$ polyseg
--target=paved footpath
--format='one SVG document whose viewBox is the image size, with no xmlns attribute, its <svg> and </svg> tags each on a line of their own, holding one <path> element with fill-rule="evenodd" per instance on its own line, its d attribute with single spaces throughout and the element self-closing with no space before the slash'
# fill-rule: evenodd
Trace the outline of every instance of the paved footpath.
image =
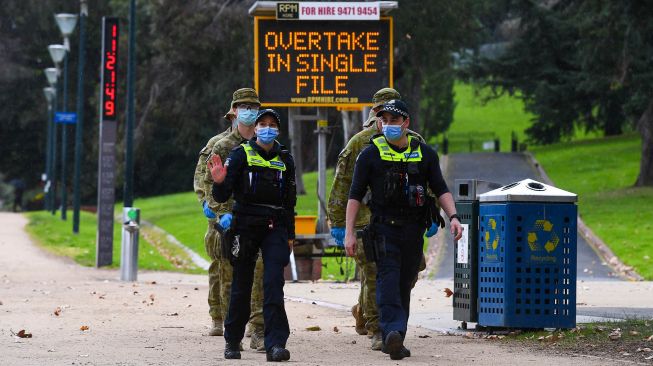
<svg viewBox="0 0 653 366">
<path fill-rule="evenodd" d="M 207 280 L 205 276 L 160 272 L 141 272 L 137 283 L 119 282 L 117 270 L 101 270 L 81 267 L 68 260 L 50 255 L 35 246 L 23 230 L 26 220 L 22 215 L 0 213 L 0 338 L 0 365 L 212 365 L 219 364 L 256 365 L 264 362 L 265 355 L 248 350 L 243 353 L 243 360 L 227 362 L 222 357 L 224 342 L 222 337 L 206 337 L 208 321 Z M 615 360 L 553 355 L 515 345 L 510 346 L 493 341 L 468 339 L 456 336 L 448 336 L 432 330 L 434 318 L 445 320 L 451 318 L 450 299 L 445 299 L 441 291 L 446 282 L 420 280 L 413 296 L 413 312 L 406 344 L 411 348 L 413 356 L 401 362 L 394 362 L 381 353 L 369 350 L 367 338 L 355 334 L 350 314 L 346 310 L 355 300 L 358 288 L 354 285 L 327 283 L 286 284 L 287 306 L 292 334 L 288 344 L 293 365 L 395 365 L 400 363 L 422 365 L 453 365 L 462 364 L 495 365 L 615 365 Z M 611 288 L 599 282 L 591 284 L 579 294 L 579 300 L 595 306 L 624 306 L 623 302 L 630 304 L 651 304 L 653 289 L 651 283 L 623 283 Z M 33 338 L 21 339 L 11 335 L 22 329 L 33 334 Z M 319 326 L 321 331 L 306 331 L 309 326 Z M 53 314 L 59 308 L 59 315 Z"/>
</svg>

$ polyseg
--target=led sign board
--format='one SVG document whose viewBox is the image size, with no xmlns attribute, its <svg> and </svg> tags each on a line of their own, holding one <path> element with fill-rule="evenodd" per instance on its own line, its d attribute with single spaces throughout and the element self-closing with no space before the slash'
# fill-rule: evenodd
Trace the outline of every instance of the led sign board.
<svg viewBox="0 0 653 366">
<path fill-rule="evenodd" d="M 392 63 L 392 18 L 382 18 L 376 21 L 279 21 L 271 17 L 255 17 L 255 86 L 263 103 L 268 106 L 365 106 L 371 104 L 371 98 L 374 92 L 381 88 L 393 86 Z"/>
<path fill-rule="evenodd" d="M 102 53 L 101 98 L 102 120 L 116 120 L 116 101 L 117 79 L 118 44 L 119 26 L 119 22 L 118 18 L 113 18 L 105 17 L 103 20 L 103 34 Z"/>
</svg>

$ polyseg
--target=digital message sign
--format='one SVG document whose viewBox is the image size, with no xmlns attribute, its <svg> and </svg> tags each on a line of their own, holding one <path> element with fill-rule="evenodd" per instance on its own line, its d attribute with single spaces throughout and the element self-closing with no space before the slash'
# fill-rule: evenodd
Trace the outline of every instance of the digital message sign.
<svg viewBox="0 0 653 366">
<path fill-rule="evenodd" d="M 102 64 L 101 95 L 102 119 L 112 120 L 116 120 L 116 101 L 117 79 L 118 40 L 119 30 L 119 22 L 118 18 L 104 17 L 103 22 Z"/>
<path fill-rule="evenodd" d="M 382 18 L 377 21 L 278 21 L 274 18 L 255 17 L 255 86 L 263 103 L 268 106 L 365 106 L 371 104 L 372 94 L 381 88 L 393 86 L 392 67 L 392 18 Z"/>
</svg>

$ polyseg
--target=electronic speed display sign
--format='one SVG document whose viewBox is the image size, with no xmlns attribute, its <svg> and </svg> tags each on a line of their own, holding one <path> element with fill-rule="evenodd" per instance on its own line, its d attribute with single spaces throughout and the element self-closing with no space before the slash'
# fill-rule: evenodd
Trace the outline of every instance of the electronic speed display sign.
<svg viewBox="0 0 653 366">
<path fill-rule="evenodd" d="M 116 115 L 117 65 L 118 47 L 118 31 L 119 29 L 118 18 L 113 18 L 105 17 L 103 21 L 102 65 L 101 86 L 101 97 L 102 119 L 116 120 Z"/>
<path fill-rule="evenodd" d="M 255 17 L 255 86 L 263 103 L 267 106 L 353 106 L 360 107 L 369 105 L 374 92 L 384 87 L 393 87 L 392 66 L 392 18 L 383 17 L 376 21 L 343 20 L 339 21 L 319 20 L 288 20 L 278 21 L 272 17 Z"/>
<path fill-rule="evenodd" d="M 118 59 L 119 19 L 112 17 L 103 17 L 102 24 L 102 32 L 100 102 L 100 125 L 98 155 L 98 187 L 97 198 L 98 208 L 97 212 L 98 220 L 96 247 L 96 267 L 112 265 L 114 216 L 116 164 L 117 118 L 116 101 L 118 85 Z"/>
</svg>

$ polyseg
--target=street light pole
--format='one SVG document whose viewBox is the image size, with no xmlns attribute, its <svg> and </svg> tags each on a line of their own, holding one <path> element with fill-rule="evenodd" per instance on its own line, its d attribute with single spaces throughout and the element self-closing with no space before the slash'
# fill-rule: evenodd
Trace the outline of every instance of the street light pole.
<svg viewBox="0 0 653 366">
<path fill-rule="evenodd" d="M 47 111 L 47 116 L 46 120 L 47 126 L 46 151 L 46 160 L 45 177 L 46 175 L 44 190 L 45 192 L 44 207 L 46 211 L 50 210 L 51 181 L 51 160 L 52 130 L 52 105 L 54 98 L 54 94 L 55 92 L 53 87 L 47 87 L 42 89 L 48 104 Z"/>
<path fill-rule="evenodd" d="M 81 170 L 82 148 L 83 126 L 84 96 L 84 77 L 85 55 L 85 22 L 88 12 L 88 8 L 86 0 L 80 0 L 79 33 L 78 64 L 77 99 L 77 103 L 76 107 L 77 113 L 77 119 L 75 141 L 75 160 L 73 184 L 73 233 L 79 233 L 80 211 L 80 180 Z"/>
<path fill-rule="evenodd" d="M 58 89 L 60 84 L 57 80 L 60 72 L 60 64 L 64 59 L 66 51 L 63 45 L 51 45 L 47 48 L 56 67 L 56 73 L 57 78 L 53 78 L 56 82 L 55 89 L 55 96 L 53 104 L 53 112 L 56 112 L 58 101 L 59 92 Z M 57 154 L 57 144 L 58 126 L 53 122 L 52 160 L 52 193 L 51 198 L 52 202 L 51 207 L 53 216 L 56 212 L 56 198 Z M 46 73 L 50 82 L 50 76 Z"/>
<path fill-rule="evenodd" d="M 65 50 L 64 59 L 63 97 L 62 112 L 68 112 L 68 61 L 70 50 L 70 46 L 69 37 L 72 33 L 75 27 L 77 20 L 77 15 L 69 14 L 55 14 L 55 19 L 64 38 L 64 46 Z M 62 158 L 61 180 L 62 184 L 62 200 L 61 219 L 66 221 L 67 205 L 67 187 L 66 183 L 67 161 L 67 132 L 68 128 L 66 124 L 63 124 L 62 129 Z"/>
</svg>

